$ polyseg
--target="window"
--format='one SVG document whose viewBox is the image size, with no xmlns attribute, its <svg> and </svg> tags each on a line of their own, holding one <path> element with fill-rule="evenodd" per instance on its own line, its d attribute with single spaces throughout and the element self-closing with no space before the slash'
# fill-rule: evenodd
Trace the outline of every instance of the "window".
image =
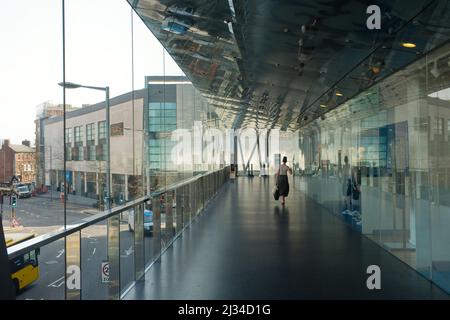
<svg viewBox="0 0 450 320">
<path fill-rule="evenodd" d="M 166 103 L 157 102 L 153 103 L 149 103 L 149 126 L 148 130 L 151 132 L 167 132 L 171 131 L 176 130 L 177 117 L 176 116 L 176 103 Z"/>
<path fill-rule="evenodd" d="M 74 128 L 75 142 L 75 146 L 77 146 L 78 147 L 83 145 L 83 133 L 82 126 L 78 126 Z"/>
<path fill-rule="evenodd" d="M 437 118 L 433 119 L 432 128 L 434 134 L 439 136 L 444 134 L 444 118 L 436 117 Z"/>
<path fill-rule="evenodd" d="M 98 122 L 98 138 L 99 140 L 106 139 L 106 121 L 100 121 L 102 122 Z"/>
<path fill-rule="evenodd" d="M 95 145 L 92 145 L 88 146 L 88 160 L 93 161 L 97 160 L 96 159 L 96 147 Z"/>
<path fill-rule="evenodd" d="M 152 119 L 152 117 L 160 117 L 161 112 L 158 110 L 150 110 L 149 113 L 149 118 Z"/>
<path fill-rule="evenodd" d="M 172 117 L 176 118 L 176 110 L 166 110 L 164 114 L 165 114 L 166 117 Z"/>
<path fill-rule="evenodd" d="M 150 147 L 154 146 L 158 146 L 158 147 L 162 145 L 161 140 L 151 139 L 149 142 Z"/>
<path fill-rule="evenodd" d="M 65 143 L 70 145 L 72 142 L 72 128 L 66 128 L 65 131 Z"/>
<path fill-rule="evenodd" d="M 91 123 L 86 125 L 86 136 L 87 144 L 90 145 L 95 144 L 95 123 Z"/>
<path fill-rule="evenodd" d="M 161 124 L 162 118 L 158 117 L 154 117 L 149 119 L 150 126 L 157 124 Z"/>
<path fill-rule="evenodd" d="M 81 126 L 76 126 L 78 127 L 74 127 L 74 137 L 76 153 L 74 155 L 73 160 L 81 161 L 84 160 L 83 140 L 83 127 Z"/>
<path fill-rule="evenodd" d="M 165 130 L 166 131 L 175 131 L 176 129 L 176 124 L 167 124 L 164 126 Z"/>
<path fill-rule="evenodd" d="M 84 149 L 82 146 L 78 148 L 78 159 L 76 160 L 83 161 L 84 159 Z"/>
<path fill-rule="evenodd" d="M 96 160 L 100 161 L 104 161 L 106 160 L 106 156 L 107 146 L 105 143 L 103 143 L 96 146 Z"/>
<path fill-rule="evenodd" d="M 72 148 L 70 147 L 66 147 L 66 161 L 70 161 L 74 160 L 72 158 Z"/>
<path fill-rule="evenodd" d="M 37 251 L 33 250 L 29 253 L 29 257 L 30 263 L 35 264 L 37 263 L 37 257 L 36 252 Z"/>
</svg>

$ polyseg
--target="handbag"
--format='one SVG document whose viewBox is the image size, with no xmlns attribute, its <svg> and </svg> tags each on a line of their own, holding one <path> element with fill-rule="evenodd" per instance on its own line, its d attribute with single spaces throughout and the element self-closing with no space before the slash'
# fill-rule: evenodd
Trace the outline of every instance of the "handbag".
<svg viewBox="0 0 450 320">
<path fill-rule="evenodd" d="M 272 190 L 272 193 L 275 200 L 279 200 L 279 191 L 278 186 L 275 185 Z"/>
</svg>

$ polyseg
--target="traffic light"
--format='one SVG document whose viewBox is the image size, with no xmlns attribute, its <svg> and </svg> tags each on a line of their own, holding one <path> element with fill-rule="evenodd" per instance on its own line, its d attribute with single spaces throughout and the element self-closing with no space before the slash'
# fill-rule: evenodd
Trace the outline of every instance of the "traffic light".
<svg viewBox="0 0 450 320">
<path fill-rule="evenodd" d="M 14 208 L 18 207 L 17 206 L 17 198 L 16 196 L 12 196 L 11 201 L 11 206 Z"/>
</svg>

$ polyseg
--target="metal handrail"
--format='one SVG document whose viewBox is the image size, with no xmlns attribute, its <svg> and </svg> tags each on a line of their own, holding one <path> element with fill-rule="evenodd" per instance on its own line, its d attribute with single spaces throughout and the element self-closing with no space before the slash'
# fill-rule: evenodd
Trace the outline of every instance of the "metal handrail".
<svg viewBox="0 0 450 320">
<path fill-rule="evenodd" d="M 155 197 L 157 197 L 186 185 L 211 174 L 224 170 L 228 167 L 225 167 L 214 171 L 211 171 L 201 174 L 192 177 L 172 184 L 168 186 L 153 192 L 151 194 L 126 203 L 126 204 L 109 209 L 87 218 L 82 219 L 79 223 L 65 226 L 55 231 L 41 235 L 13 246 L 7 249 L 8 253 L 8 257 L 10 260 L 46 245 L 68 236 L 76 232 L 123 212 L 141 204 Z"/>
</svg>

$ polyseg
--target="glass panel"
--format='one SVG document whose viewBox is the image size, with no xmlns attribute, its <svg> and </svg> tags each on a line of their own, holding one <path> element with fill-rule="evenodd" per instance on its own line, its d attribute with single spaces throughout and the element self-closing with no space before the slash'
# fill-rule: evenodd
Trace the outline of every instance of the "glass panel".
<svg viewBox="0 0 450 320">
<path fill-rule="evenodd" d="M 144 215 L 144 205 L 140 205 L 135 208 L 134 232 L 135 258 L 135 280 L 141 279 L 144 275 L 145 260 L 144 247 L 144 222 L 147 218 Z"/>
<path fill-rule="evenodd" d="M 450 67 L 448 63 L 450 55 L 450 45 L 447 45 L 427 56 L 426 61 L 426 90 L 427 96 L 425 100 L 428 113 L 428 171 L 429 217 L 429 238 L 431 262 L 431 278 L 443 289 L 450 293 L 450 257 L 448 246 L 450 239 L 448 231 L 450 224 L 450 182 L 449 167 L 450 143 L 448 127 L 450 116 L 450 81 L 446 75 L 450 72 Z"/>
<path fill-rule="evenodd" d="M 61 2 L 49 2 L 44 5 L 41 1 L 24 1 L 19 3 L 3 3 L 0 12 L 0 28 L 9 32 L 2 32 L 2 41 L 9 44 L 0 53 L 0 83 L 2 90 L 0 97 L 2 112 L 0 119 L 1 136 L 0 147 L 0 181 L 7 184 L 7 188 L 12 189 L 15 182 L 21 184 L 15 208 L 5 204 L 3 211 L 5 225 L 15 226 L 20 224 L 39 235 L 59 228 L 64 224 L 64 210 L 57 187 L 61 185 L 60 165 L 64 162 L 64 130 L 62 125 L 53 125 L 47 134 L 44 127 L 50 126 L 50 116 L 59 117 L 63 114 L 62 93 L 57 84 L 61 79 L 60 55 L 62 51 L 61 24 Z M 29 76 L 34 73 L 34 83 L 24 95 L 24 80 Z M 58 147 L 52 148 L 45 138 L 48 134 L 54 134 Z M 28 32 L 31 25 L 38 32 Z M 66 141 L 71 141 L 72 136 L 66 137 Z M 37 46 L 41 47 L 37 52 L 33 52 Z"/>
<path fill-rule="evenodd" d="M 448 60 L 450 49 L 448 44 L 392 75 L 339 107 L 326 113 L 324 117 L 298 131 L 298 164 L 298 170 L 303 176 L 296 181 L 295 185 L 349 224 L 448 291 L 450 291 L 450 257 L 446 245 L 449 239 L 445 230 L 449 224 L 447 210 L 450 205 L 448 184 L 449 126 L 447 110 L 450 106 L 446 73 L 450 71 Z"/>
<path fill-rule="evenodd" d="M 61 300 L 65 299 L 65 247 L 64 238 L 42 247 L 34 253 L 37 258 L 37 263 L 31 263 L 32 261 L 24 259 L 24 257 L 20 257 L 11 261 L 12 277 L 18 279 L 14 283 L 21 289 L 16 297 L 19 300 L 31 299 L 36 300 Z M 28 279 L 30 280 L 20 282 L 19 278 Z"/>
<path fill-rule="evenodd" d="M 81 269 L 80 271 L 81 263 L 81 232 L 76 232 L 66 237 L 66 299 L 71 300 L 81 300 Z"/>
<path fill-rule="evenodd" d="M 176 216 L 174 216 L 176 208 L 175 207 L 176 203 L 174 200 L 175 191 L 170 191 L 166 193 L 166 227 L 165 234 L 166 232 L 165 238 L 166 236 L 167 241 L 171 241 L 175 235 L 176 225 Z"/>
<path fill-rule="evenodd" d="M 119 234 L 120 242 L 120 282 L 121 294 L 126 290 L 135 279 L 135 236 L 133 233 L 133 231 L 137 232 L 135 228 L 137 219 L 141 219 L 140 212 L 136 212 L 135 207 L 119 214 L 120 220 L 120 236 Z M 134 226 L 131 228 L 131 224 L 134 219 Z"/>
<path fill-rule="evenodd" d="M 155 252 L 156 243 L 154 242 L 159 240 L 154 236 L 154 213 L 153 208 L 152 201 L 147 201 L 144 206 L 144 238 L 145 260 L 145 266 L 147 266 L 155 260 L 157 253 L 157 249 Z"/>
<path fill-rule="evenodd" d="M 183 188 L 181 187 L 176 190 L 175 195 L 175 200 L 174 207 L 175 213 L 173 214 L 177 217 L 173 219 L 176 221 L 175 231 L 177 234 L 181 231 L 184 226 L 183 215 Z"/>
<path fill-rule="evenodd" d="M 183 187 L 183 220 L 184 226 L 189 225 L 190 221 L 191 210 L 190 207 L 190 185 L 187 185 Z"/>
<path fill-rule="evenodd" d="M 120 258 L 120 231 L 121 223 L 119 215 L 116 215 L 108 219 L 107 229 L 108 251 L 107 261 L 106 261 L 109 266 L 109 277 L 108 281 L 109 285 L 109 292 L 108 297 L 109 299 L 118 300 L 120 297 Z"/>
<path fill-rule="evenodd" d="M 81 261 L 82 299 L 85 300 L 106 300 L 109 298 L 108 263 L 107 223 L 104 221 L 84 229 L 81 232 L 82 242 L 81 249 L 82 257 Z"/>
<path fill-rule="evenodd" d="M 170 237 L 168 233 L 168 229 L 170 229 L 168 225 L 168 221 L 167 220 L 168 216 L 167 214 L 168 210 L 167 205 L 168 205 L 167 200 L 167 193 L 166 193 L 160 197 L 160 204 L 161 212 L 160 210 L 161 228 L 161 249 L 164 250 L 167 246 L 168 242 L 170 241 Z"/>
<path fill-rule="evenodd" d="M 152 232 L 153 240 L 153 244 L 152 242 L 153 248 L 153 259 L 157 258 L 161 252 L 161 202 L 161 198 L 162 197 L 158 196 L 152 198 L 153 220 L 153 234 Z"/>
</svg>

